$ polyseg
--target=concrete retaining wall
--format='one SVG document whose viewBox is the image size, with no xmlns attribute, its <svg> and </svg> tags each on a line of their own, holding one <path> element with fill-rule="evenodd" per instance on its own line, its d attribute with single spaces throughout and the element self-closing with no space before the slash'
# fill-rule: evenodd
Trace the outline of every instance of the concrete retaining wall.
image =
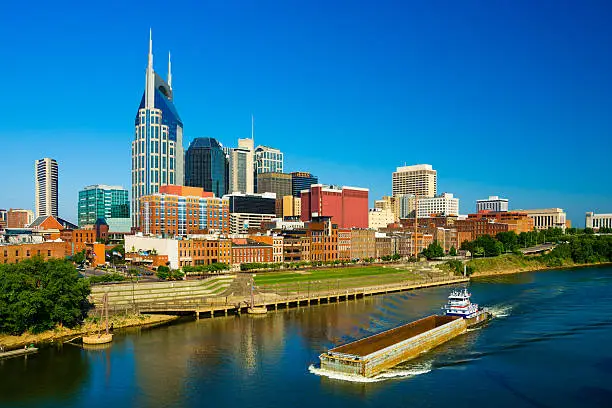
<svg viewBox="0 0 612 408">
<path fill-rule="evenodd" d="M 236 276 L 232 275 L 223 275 L 202 280 L 192 281 L 159 282 L 137 283 L 127 283 L 107 285 L 98 285 L 92 286 L 91 296 L 95 305 L 98 306 L 102 303 L 103 294 L 107 293 L 110 306 L 128 305 L 160 302 L 183 301 L 192 299 L 201 301 L 205 297 L 218 295 L 227 289 Z"/>
</svg>

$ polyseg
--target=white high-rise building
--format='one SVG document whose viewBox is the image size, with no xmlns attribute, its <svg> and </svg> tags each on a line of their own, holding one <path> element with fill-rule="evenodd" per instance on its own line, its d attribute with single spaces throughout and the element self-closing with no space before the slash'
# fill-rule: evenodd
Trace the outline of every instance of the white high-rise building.
<svg viewBox="0 0 612 408">
<path fill-rule="evenodd" d="M 284 164 L 283 153 L 278 149 L 261 145 L 256 148 L 254 153 L 255 167 L 255 174 L 270 173 L 270 172 L 277 173 L 283 173 L 283 162 Z"/>
<path fill-rule="evenodd" d="M 173 103 L 173 97 L 170 53 L 168 57 L 168 72 L 167 81 L 163 80 L 153 68 L 152 38 L 150 32 L 148 62 L 145 79 L 145 90 L 135 120 L 135 136 L 132 142 L 132 203 L 131 207 L 132 225 L 137 227 L 140 207 L 140 198 L 147 195 L 157 193 L 161 185 L 184 185 L 184 167 L 183 124 Z"/>
<path fill-rule="evenodd" d="M 246 194 L 253 194 L 255 189 L 254 186 L 254 142 L 252 138 L 247 138 L 243 139 L 238 139 L 238 148 L 227 149 L 229 164 L 229 192 L 232 193 L 238 192 Z"/>
<path fill-rule="evenodd" d="M 497 196 L 489 196 L 488 199 L 481 199 L 477 200 L 477 212 L 485 211 L 498 212 L 507 212 L 509 207 L 508 206 L 508 199 L 501 198 Z"/>
<path fill-rule="evenodd" d="M 58 165 L 55 159 L 47 158 L 43 158 L 35 161 L 35 203 L 36 217 L 49 216 L 58 217 Z"/>
<path fill-rule="evenodd" d="M 434 197 L 423 198 L 419 198 L 417 203 L 418 211 L 418 218 L 429 217 L 433 215 L 442 216 L 455 216 L 459 215 L 459 199 L 454 197 L 452 193 L 443 193 L 442 195 Z"/>
<path fill-rule="evenodd" d="M 437 193 L 437 171 L 432 169 L 432 165 L 424 164 L 417 165 L 398 167 L 392 176 L 392 196 L 407 194 L 411 194 L 418 195 L 419 198 L 424 197 L 435 197 Z"/>
</svg>

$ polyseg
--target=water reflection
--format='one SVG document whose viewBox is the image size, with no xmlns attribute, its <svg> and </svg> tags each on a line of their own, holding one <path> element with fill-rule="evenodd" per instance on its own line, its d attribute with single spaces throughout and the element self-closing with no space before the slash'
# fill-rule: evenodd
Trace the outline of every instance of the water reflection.
<svg viewBox="0 0 612 408">
<path fill-rule="evenodd" d="M 58 344 L 42 349 L 36 354 L 4 360 L 0 360 L 0 406 L 6 403 L 13 404 L 19 401 L 27 401 L 54 400 L 58 402 L 69 398 L 77 392 L 88 380 L 90 372 L 90 361 L 78 347 Z"/>
</svg>

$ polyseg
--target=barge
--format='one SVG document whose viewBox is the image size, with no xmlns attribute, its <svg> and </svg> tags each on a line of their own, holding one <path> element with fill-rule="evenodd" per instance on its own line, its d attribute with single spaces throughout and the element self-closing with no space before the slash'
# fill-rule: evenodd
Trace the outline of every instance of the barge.
<svg viewBox="0 0 612 408">
<path fill-rule="evenodd" d="M 366 377 L 373 377 L 383 371 L 432 349 L 466 332 L 468 328 L 482 324 L 491 318 L 490 313 L 469 302 L 470 296 L 466 289 L 462 291 L 454 291 L 450 294 L 445 315 L 432 315 L 404 325 L 334 348 L 320 355 L 321 369 L 351 375 L 356 375 Z"/>
</svg>

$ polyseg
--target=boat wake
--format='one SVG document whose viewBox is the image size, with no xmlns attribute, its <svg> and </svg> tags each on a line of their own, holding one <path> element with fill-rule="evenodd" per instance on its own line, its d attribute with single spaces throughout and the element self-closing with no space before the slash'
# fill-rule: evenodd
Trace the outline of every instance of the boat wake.
<svg viewBox="0 0 612 408">
<path fill-rule="evenodd" d="M 393 379 L 401 379 L 408 378 L 423 374 L 429 373 L 432 369 L 432 362 L 430 361 L 425 363 L 412 365 L 404 367 L 397 367 L 381 373 L 373 377 L 364 377 L 359 375 L 345 374 L 319 368 L 311 364 L 308 368 L 309 372 L 316 375 L 332 379 L 358 383 L 373 383 Z"/>
<path fill-rule="evenodd" d="M 493 318 L 504 318 L 510 316 L 512 310 L 512 306 L 506 305 L 500 305 L 498 306 L 494 306 L 485 308 L 492 314 Z"/>
</svg>

